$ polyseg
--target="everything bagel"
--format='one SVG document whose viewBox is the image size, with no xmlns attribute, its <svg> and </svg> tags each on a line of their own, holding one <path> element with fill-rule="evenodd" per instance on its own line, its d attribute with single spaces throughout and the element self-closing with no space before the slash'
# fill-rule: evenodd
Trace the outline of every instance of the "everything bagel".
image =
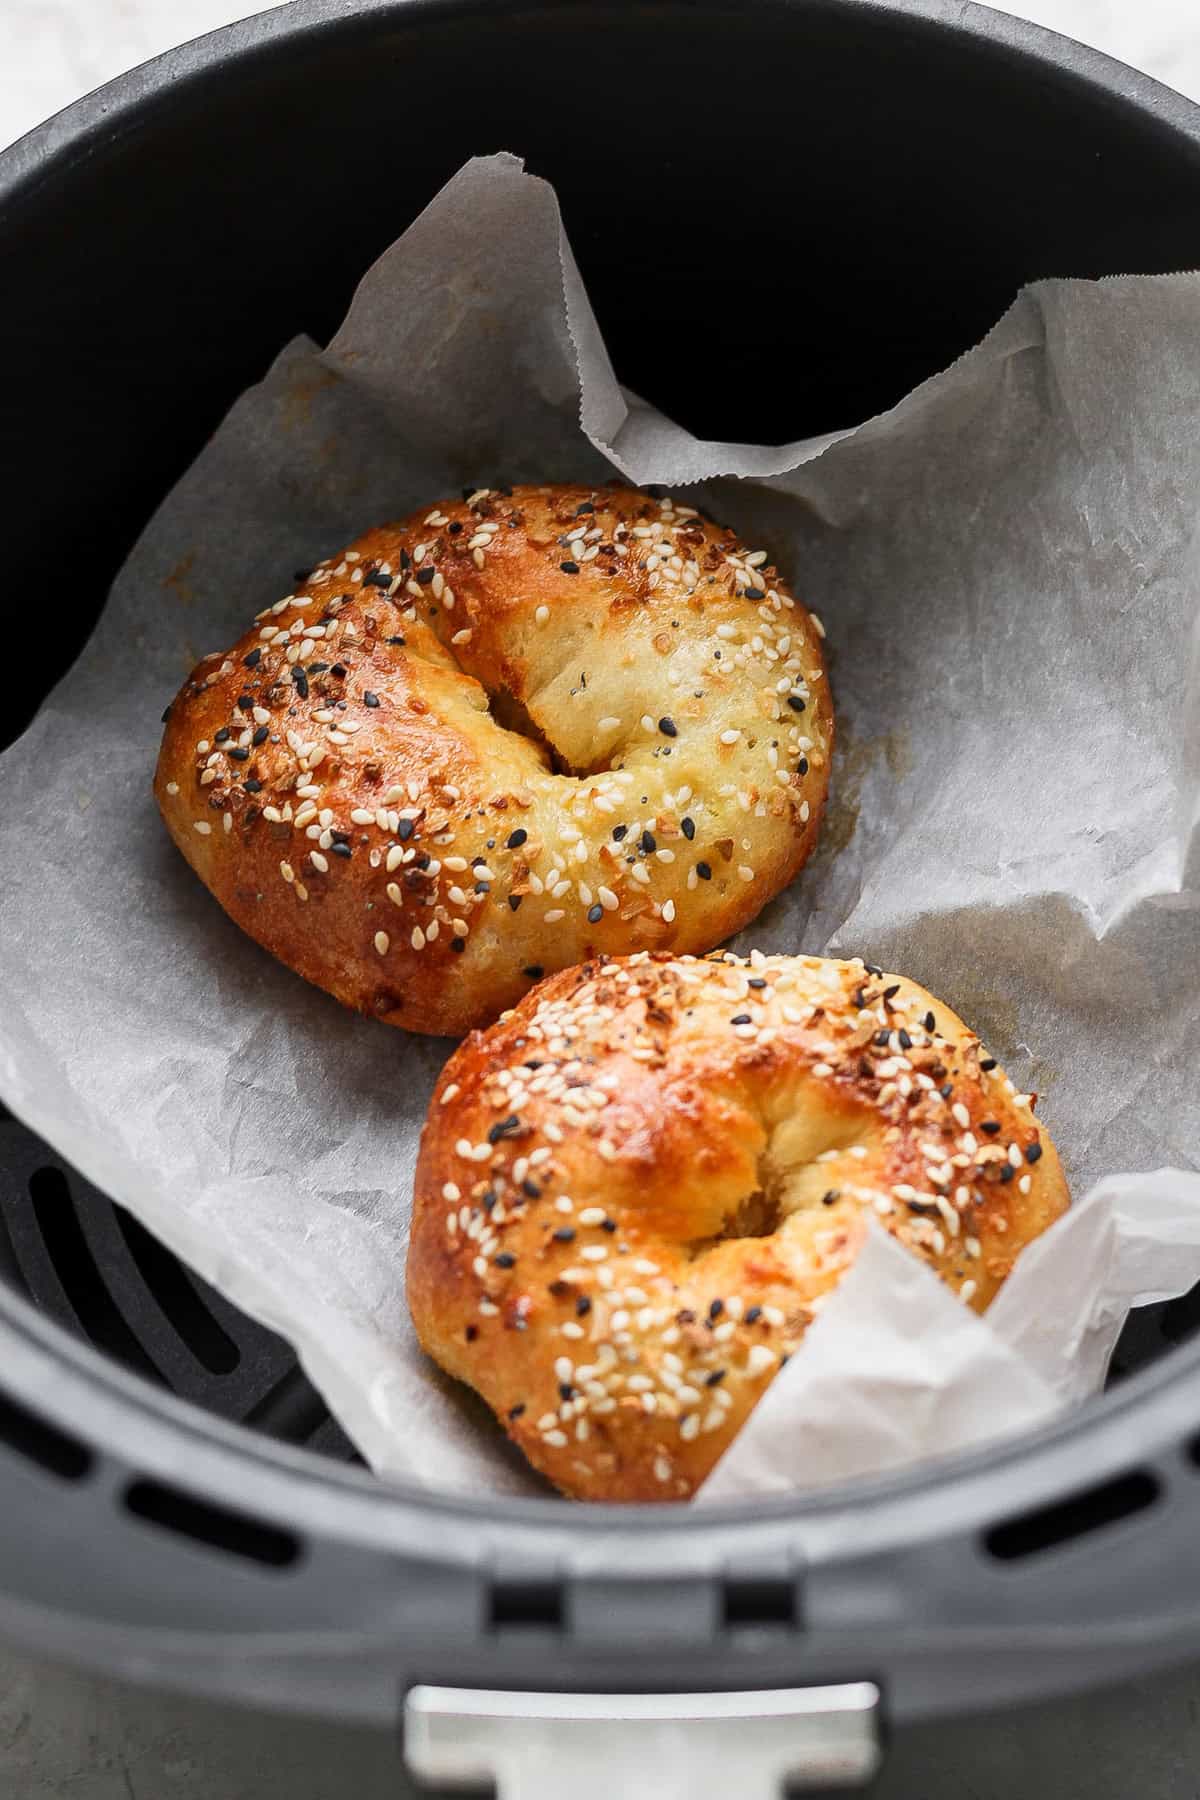
<svg viewBox="0 0 1200 1800">
<path fill-rule="evenodd" d="M 448 1062 L 431 1107 L 419 1154 L 408 1268 L 408 1300 L 420 1341 L 438 1363 L 481 1393 L 534 1466 L 570 1496 L 603 1500 L 678 1500 L 691 1496 L 717 1461 L 857 1253 L 873 1217 L 978 1312 L 988 1307 L 1023 1247 L 1064 1211 L 1069 1197 L 1057 1155 L 1032 1110 L 965 1024 L 918 985 L 859 962 L 764 956 L 699 959 L 643 954 L 552 976 L 488 1032 L 472 1034 Z"/>
<path fill-rule="evenodd" d="M 283 962 L 348 1005 L 413 1031 L 456 1035 L 512 1006 L 544 974 L 604 952 L 707 950 L 749 922 L 810 855 L 825 799 L 834 726 L 817 621 L 793 596 L 768 558 L 688 507 L 629 488 L 539 487 L 482 490 L 367 534 L 264 611 L 237 646 L 200 662 L 169 709 L 154 788 L 171 837 L 231 918 Z"/>
</svg>

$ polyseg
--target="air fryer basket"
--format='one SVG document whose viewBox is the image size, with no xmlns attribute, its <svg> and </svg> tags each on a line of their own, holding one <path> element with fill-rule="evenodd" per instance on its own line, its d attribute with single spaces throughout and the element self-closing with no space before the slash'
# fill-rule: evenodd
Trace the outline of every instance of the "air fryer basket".
<svg viewBox="0 0 1200 1800">
<path fill-rule="evenodd" d="M 78 104 L 0 157 L 0 335 L 9 348 L 0 430 L 10 632 L 5 736 L 15 735 L 81 645 L 134 535 L 233 399 L 293 333 L 328 336 L 362 271 L 470 153 L 512 147 L 552 181 L 621 378 L 704 435 L 771 442 L 844 424 L 884 407 L 980 336 L 1026 279 L 1200 265 L 1200 112 L 1116 64 L 1015 20 L 948 0 L 303 0 L 161 58 Z M 564 1708 L 581 1745 L 617 1711 L 631 1732 L 678 1709 L 713 1729 L 753 1714 L 760 1748 L 776 1713 L 801 1736 L 821 1716 L 826 1775 L 866 1772 L 859 1722 L 935 1715 L 1096 1682 L 1200 1649 L 1200 1351 L 1193 1298 L 1135 1319 L 1104 1400 L 1021 1443 L 840 1493 L 707 1513 L 473 1501 L 386 1490 L 364 1470 L 283 1343 L 238 1314 L 16 1120 L 0 1114 L 0 1627 L 29 1641 L 129 1677 L 315 1713 L 394 1721 L 416 1683 L 425 1697 L 410 1718 L 428 1768 L 437 1764 L 438 1683 L 505 1694 L 551 1738 Z M 458 1774 L 475 1739 L 500 1731 L 479 1693 L 458 1705 Z M 686 224 L 665 254 L 653 227 L 671 216 Z M 772 279 L 744 279 L 745 251 Z"/>
</svg>

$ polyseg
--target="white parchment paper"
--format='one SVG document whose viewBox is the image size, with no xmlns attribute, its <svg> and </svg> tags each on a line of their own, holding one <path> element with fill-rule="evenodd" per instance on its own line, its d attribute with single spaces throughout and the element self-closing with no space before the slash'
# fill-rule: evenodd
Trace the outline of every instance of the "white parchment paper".
<svg viewBox="0 0 1200 1800">
<path fill-rule="evenodd" d="M 1035 1089 L 1082 1204 L 1029 1253 L 984 1323 L 878 1232 L 705 1490 L 705 1497 L 834 1480 L 1020 1428 L 1095 1389 L 1129 1303 L 1186 1290 L 1200 1275 L 1200 939 L 1197 928 L 1197 521 L 1200 516 L 1200 277 L 1044 283 L 1021 294 L 985 342 L 886 415 L 818 443 L 765 447 L 700 442 L 620 389 L 565 240 L 553 191 L 505 155 L 470 162 L 368 274 L 328 350 L 298 340 L 241 400 L 134 547 L 86 653 L 0 764 L 0 1092 L 11 1107 L 243 1308 L 287 1335 L 347 1429 L 379 1471 L 438 1486 L 535 1492 L 535 1483 L 485 1412 L 420 1358 L 408 1322 L 402 1282 L 412 1169 L 426 1099 L 448 1048 L 353 1016 L 273 962 L 230 923 L 173 851 L 150 800 L 160 712 L 199 653 L 223 647 L 308 564 L 362 530 L 470 481 L 626 477 L 702 488 L 715 511 L 771 550 L 827 624 L 840 742 L 834 801 L 817 857 L 744 937 L 766 951 L 857 953 L 921 980 L 973 1023 L 1018 1082 Z"/>
</svg>

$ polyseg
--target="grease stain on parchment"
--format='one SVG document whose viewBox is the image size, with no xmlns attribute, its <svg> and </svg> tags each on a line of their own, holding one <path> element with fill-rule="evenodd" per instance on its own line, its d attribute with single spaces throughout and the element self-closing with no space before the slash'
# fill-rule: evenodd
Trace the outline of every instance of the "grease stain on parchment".
<svg viewBox="0 0 1200 1800">
<path fill-rule="evenodd" d="M 837 726 L 829 797 L 813 862 L 818 866 L 843 853 L 855 835 L 861 811 L 863 787 L 868 774 L 883 760 L 893 781 L 900 782 L 911 773 L 914 762 L 908 731 L 901 729 L 857 739 L 851 726 L 839 719 Z"/>
</svg>

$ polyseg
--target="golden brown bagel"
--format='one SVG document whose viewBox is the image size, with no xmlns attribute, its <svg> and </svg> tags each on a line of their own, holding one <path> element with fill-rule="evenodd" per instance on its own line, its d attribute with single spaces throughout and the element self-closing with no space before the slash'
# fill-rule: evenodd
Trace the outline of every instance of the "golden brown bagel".
<svg viewBox="0 0 1200 1800">
<path fill-rule="evenodd" d="M 684 1500 L 703 1482 L 856 1254 L 872 1216 L 979 1312 L 990 1303 L 1022 1248 L 1065 1210 L 1069 1197 L 1055 1149 L 1032 1117 L 1033 1096 L 1020 1095 L 960 1019 L 918 985 L 862 964 L 796 957 L 699 959 L 646 955 L 599 961 L 549 978 L 490 1030 L 470 1035 L 448 1062 L 432 1102 L 419 1153 L 407 1281 L 411 1311 L 422 1346 L 448 1371 L 479 1390 L 532 1463 L 568 1495 L 593 1500 Z"/>
<path fill-rule="evenodd" d="M 174 842 L 233 919 L 279 959 L 350 1006 L 412 1030 L 452 1035 L 493 1017 L 547 971 L 598 953 L 653 948 L 704 951 L 744 925 L 793 877 L 812 849 L 825 800 L 833 724 L 817 625 L 765 558 L 686 507 L 627 488 L 544 487 L 481 491 L 366 535 L 263 614 L 236 647 L 199 664 L 169 710 L 154 790 Z"/>
</svg>

